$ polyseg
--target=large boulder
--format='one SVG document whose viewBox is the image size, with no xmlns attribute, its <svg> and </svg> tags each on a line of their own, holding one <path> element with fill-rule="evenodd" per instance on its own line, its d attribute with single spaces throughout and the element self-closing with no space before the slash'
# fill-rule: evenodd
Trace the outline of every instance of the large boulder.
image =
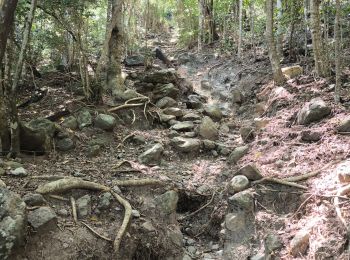
<svg viewBox="0 0 350 260">
<path fill-rule="evenodd" d="M 202 121 L 199 127 L 199 135 L 206 139 L 213 140 L 214 140 L 218 139 L 219 133 L 218 127 L 216 125 L 210 117 L 206 116 L 202 119 Z"/>
<path fill-rule="evenodd" d="M 155 71 L 145 76 L 144 81 L 144 82 L 151 83 L 161 83 L 163 84 L 175 82 L 178 77 L 176 72 L 175 69 L 162 69 L 164 70 Z"/>
<path fill-rule="evenodd" d="M 331 109 L 323 100 L 319 98 L 314 98 L 316 99 L 313 99 L 308 103 L 304 105 L 304 106 L 299 112 L 297 116 L 297 123 L 301 125 L 307 125 L 313 122 L 315 122 L 319 121 L 327 116 L 331 113 Z"/>
<path fill-rule="evenodd" d="M 57 131 L 57 128 L 55 124 L 49 120 L 45 119 L 35 119 L 27 123 L 20 123 L 20 146 L 22 151 L 29 152 L 38 152 L 43 153 L 50 150 L 52 146 L 52 141 L 54 136 Z"/>
<path fill-rule="evenodd" d="M 160 144 L 155 144 L 154 146 L 143 153 L 138 157 L 139 162 L 145 164 L 159 164 L 161 159 L 161 156 L 164 150 L 164 147 Z"/>
<path fill-rule="evenodd" d="M 18 195 L 4 187 L 0 186 L 0 259 L 11 259 L 11 255 L 16 247 L 20 245 L 24 242 L 26 225 L 26 208 L 25 204 Z"/>
<path fill-rule="evenodd" d="M 105 114 L 100 114 L 95 118 L 94 123 L 95 127 L 108 131 L 112 131 L 116 125 L 116 120 L 113 116 Z"/>
</svg>

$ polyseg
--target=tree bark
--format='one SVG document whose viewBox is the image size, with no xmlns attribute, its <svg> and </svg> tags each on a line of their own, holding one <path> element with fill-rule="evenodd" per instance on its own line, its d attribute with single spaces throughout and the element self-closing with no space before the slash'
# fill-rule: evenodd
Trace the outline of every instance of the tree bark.
<svg viewBox="0 0 350 260">
<path fill-rule="evenodd" d="M 341 47 L 340 26 L 340 21 L 341 11 L 340 0 L 336 0 L 336 10 L 334 34 L 335 42 L 335 55 L 336 75 L 335 96 L 335 101 L 338 102 L 340 101 L 340 97 L 341 79 Z"/>
<path fill-rule="evenodd" d="M 283 15 L 282 8 L 282 0 L 277 0 L 277 22 L 278 20 L 277 27 L 277 35 L 276 46 L 279 59 L 282 59 L 284 55 L 283 54 L 283 40 L 282 23 L 282 19 Z"/>
<path fill-rule="evenodd" d="M 239 31 L 238 48 L 238 53 L 237 51 L 238 58 L 241 58 L 242 48 L 242 34 L 243 20 L 242 16 L 243 12 L 243 0 L 239 0 Z"/>
<path fill-rule="evenodd" d="M 324 46 L 322 43 L 321 29 L 320 14 L 319 10 L 320 4 L 320 0 L 311 0 L 310 2 L 311 24 L 311 28 L 313 48 L 315 67 L 317 75 L 321 77 L 325 77 L 329 76 L 329 68 L 325 53 Z"/>
<path fill-rule="evenodd" d="M 285 83 L 286 79 L 282 73 L 279 58 L 277 52 L 276 47 L 273 30 L 274 19 L 273 18 L 274 11 L 273 0 L 266 0 L 266 16 L 267 14 L 266 23 L 266 35 L 268 46 L 269 52 L 269 56 L 272 68 L 273 76 L 275 83 L 278 85 Z"/>
<path fill-rule="evenodd" d="M 198 17 L 199 21 L 198 30 L 198 52 L 202 51 L 203 38 L 204 34 L 204 29 L 205 9 L 204 11 L 205 5 L 204 0 L 198 0 L 199 13 Z"/>
<path fill-rule="evenodd" d="M 4 80 L 6 76 L 5 75 L 4 62 L 3 64 L 5 54 L 8 37 L 13 25 L 14 20 L 14 16 L 18 0 L 1 0 L 0 3 L 0 129 L 1 149 L 2 153 L 9 151 L 10 145 L 9 139 L 10 135 L 8 126 L 7 121 L 7 106 L 5 98 L 5 87 L 6 82 Z"/>
</svg>

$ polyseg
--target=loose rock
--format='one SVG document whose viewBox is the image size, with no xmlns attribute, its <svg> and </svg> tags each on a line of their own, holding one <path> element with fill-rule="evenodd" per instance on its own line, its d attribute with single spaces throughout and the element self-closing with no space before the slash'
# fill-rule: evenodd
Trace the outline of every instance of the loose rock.
<svg viewBox="0 0 350 260">
<path fill-rule="evenodd" d="M 98 209 L 103 210 L 108 209 L 110 207 L 111 203 L 111 202 L 113 199 L 113 197 L 111 193 L 110 192 L 106 192 L 104 193 L 99 197 L 99 201 L 97 207 Z"/>
<path fill-rule="evenodd" d="M 57 217 L 54 211 L 49 207 L 41 207 L 37 209 L 29 212 L 28 215 L 28 221 L 33 228 L 37 230 L 41 230 L 54 227 L 57 221 Z"/>
<path fill-rule="evenodd" d="M 199 135 L 206 139 L 213 140 L 217 140 L 219 135 L 219 131 L 216 125 L 210 117 L 206 116 L 202 119 L 202 121 L 199 127 Z"/>
<path fill-rule="evenodd" d="M 63 138 L 65 139 L 61 139 L 56 142 L 57 149 L 61 151 L 67 151 L 71 150 L 75 148 L 75 144 L 73 140 L 70 138 Z"/>
<path fill-rule="evenodd" d="M 347 133 L 350 132 L 350 119 L 346 119 L 342 121 L 337 128 L 338 133 L 339 132 L 343 132 Z"/>
<path fill-rule="evenodd" d="M 320 132 L 310 130 L 306 130 L 301 132 L 301 140 L 302 140 L 306 142 L 316 142 L 320 140 L 321 140 L 322 136 L 322 133 Z"/>
<path fill-rule="evenodd" d="M 184 121 L 186 122 L 179 122 L 173 125 L 171 128 L 173 130 L 182 132 L 187 131 L 191 131 L 194 127 L 194 126 L 193 122 L 189 121 Z"/>
<path fill-rule="evenodd" d="M 42 195 L 40 194 L 33 193 L 29 193 L 29 194 L 24 195 L 22 199 L 23 199 L 27 206 L 38 206 L 42 205 L 46 203 L 46 201 Z"/>
<path fill-rule="evenodd" d="M 169 97 L 164 97 L 162 98 L 156 102 L 156 106 L 162 109 L 168 107 L 173 107 L 177 105 L 177 103 L 173 98 Z"/>
<path fill-rule="evenodd" d="M 99 114 L 95 119 L 94 123 L 95 127 L 108 131 L 112 131 L 116 125 L 116 120 L 113 116 L 104 114 Z"/>
<path fill-rule="evenodd" d="M 222 112 L 219 106 L 215 105 L 208 105 L 204 108 L 204 112 L 211 118 L 215 121 L 220 121 L 223 116 Z"/>
<path fill-rule="evenodd" d="M 157 144 L 143 153 L 138 157 L 139 162 L 143 164 L 159 164 L 161 159 L 161 156 L 164 150 L 164 148 L 161 144 Z"/>
<path fill-rule="evenodd" d="M 13 170 L 11 170 L 8 172 L 8 176 L 9 175 L 17 177 L 24 177 L 28 176 L 28 174 L 26 170 L 22 167 L 20 167 Z"/>
<path fill-rule="evenodd" d="M 302 255 L 305 253 L 309 246 L 309 244 L 310 232 L 306 230 L 301 230 L 303 231 L 299 231 L 292 240 L 290 244 L 290 253 L 295 257 Z"/>
<path fill-rule="evenodd" d="M 179 197 L 178 198 L 178 194 L 176 191 L 170 190 L 172 191 L 168 191 L 161 195 L 156 198 L 156 201 L 164 214 L 169 215 L 176 212 L 177 204 Z"/>
<path fill-rule="evenodd" d="M 242 175 L 238 175 L 234 177 L 233 177 L 229 184 L 229 191 L 230 193 L 234 193 L 242 191 L 249 187 L 249 181 L 247 177 Z"/>
<path fill-rule="evenodd" d="M 90 195 L 86 195 L 82 197 L 81 197 L 77 200 L 76 201 L 77 212 L 79 217 L 83 218 L 91 214 L 91 197 Z"/>
<path fill-rule="evenodd" d="M 274 251 L 283 247 L 283 245 L 280 239 L 277 235 L 272 234 L 268 234 L 265 238 L 264 241 L 265 247 L 265 251 L 268 255 L 269 254 Z"/>
<path fill-rule="evenodd" d="M 245 155 L 248 153 L 249 147 L 247 146 L 242 146 L 234 149 L 229 156 L 227 160 L 227 162 L 231 164 L 236 163 Z"/>
<path fill-rule="evenodd" d="M 78 128 L 78 124 L 77 120 L 74 116 L 70 116 L 66 118 L 65 118 L 63 122 L 62 121 L 62 126 L 66 128 L 68 128 L 72 130 L 76 130 Z"/>
<path fill-rule="evenodd" d="M 77 115 L 77 120 L 79 129 L 83 129 L 85 127 L 92 125 L 92 117 L 89 111 L 84 109 L 84 110 L 79 111 L 79 113 Z"/>
<path fill-rule="evenodd" d="M 254 128 L 253 128 L 249 126 L 244 126 L 240 128 L 240 133 L 241 137 L 244 142 L 249 142 L 253 141 L 255 137 L 255 133 Z"/>
<path fill-rule="evenodd" d="M 192 138 L 174 137 L 175 138 L 171 139 L 171 144 L 178 150 L 182 152 L 188 153 L 191 152 L 195 152 L 199 151 L 201 145 L 201 141 L 198 139 Z"/>
<path fill-rule="evenodd" d="M 250 180 L 255 181 L 260 179 L 263 178 L 263 177 L 257 167 L 253 164 L 247 164 L 238 170 L 235 174 L 236 175 L 242 175 L 246 177 Z"/>
<path fill-rule="evenodd" d="M 297 123 L 301 125 L 307 125 L 313 122 L 315 122 L 319 121 L 327 116 L 331 113 L 331 109 L 322 99 L 316 98 L 314 99 L 313 99 L 302 108 L 299 112 L 297 116 Z"/>
</svg>

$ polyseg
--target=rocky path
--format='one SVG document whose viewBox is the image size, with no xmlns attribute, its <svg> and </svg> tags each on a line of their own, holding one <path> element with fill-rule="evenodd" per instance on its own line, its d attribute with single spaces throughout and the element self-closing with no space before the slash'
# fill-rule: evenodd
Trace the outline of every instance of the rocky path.
<svg viewBox="0 0 350 260">
<path fill-rule="evenodd" d="M 125 84 L 144 96 L 120 104 L 106 98 L 105 107 L 91 107 L 81 102 L 70 80 L 63 81 L 62 85 L 52 88 L 45 102 L 31 107 L 37 113 L 34 119 L 28 116 L 22 130 L 27 140 L 26 150 L 36 151 L 34 155 L 28 155 L 14 161 L 6 159 L 1 161 L 0 203 L 6 206 L 0 208 L 0 254 L 2 259 L 113 259 L 113 241 L 123 221 L 124 209 L 114 198 L 111 192 L 117 193 L 130 202 L 132 209 L 131 222 L 122 240 L 119 259 L 270 259 L 274 257 L 285 259 L 299 258 L 320 259 L 337 256 L 337 260 L 347 258 L 344 248 L 346 241 L 345 231 L 338 220 L 332 200 L 340 182 L 347 183 L 349 172 L 348 154 L 349 144 L 346 133 L 350 132 L 346 109 L 333 104 L 328 84 L 316 81 L 294 68 L 292 78 L 285 87 L 275 87 L 270 81 L 267 71 L 267 60 L 237 62 L 214 54 L 174 53 L 179 64 L 178 69 L 167 69 L 159 62 L 150 72 L 141 67 L 129 68 Z M 52 195 L 41 194 L 37 188 L 54 179 L 73 177 L 105 185 L 111 188 L 110 192 L 104 192 L 76 189 Z M 262 182 L 263 177 L 285 178 L 313 172 L 318 169 L 322 170 L 293 186 L 273 182 Z M 54 108 L 53 104 L 64 104 L 72 113 L 56 122 L 41 118 Z M 121 180 L 156 179 L 162 185 L 123 186 Z M 340 205 L 345 219 L 349 217 L 346 211 L 347 203 Z M 170 52 L 174 46 L 164 44 L 164 49 Z M 15 245 L 26 245 L 15 251 Z M 74 208 L 78 212 L 75 220 Z"/>
</svg>

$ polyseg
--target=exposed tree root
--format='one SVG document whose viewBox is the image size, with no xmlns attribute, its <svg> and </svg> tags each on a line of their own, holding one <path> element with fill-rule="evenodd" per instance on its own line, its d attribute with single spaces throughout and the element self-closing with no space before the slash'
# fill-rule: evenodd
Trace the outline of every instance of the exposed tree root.
<svg viewBox="0 0 350 260">
<path fill-rule="evenodd" d="M 94 234 L 99 237 L 107 241 L 112 242 L 114 241 L 100 234 L 96 231 L 90 226 L 86 223 L 82 221 L 80 222 Z"/>
<path fill-rule="evenodd" d="M 76 202 L 74 198 L 72 197 L 70 197 L 71 204 L 72 208 L 72 212 L 73 218 L 75 223 L 78 224 L 78 220 L 76 206 Z"/>
<path fill-rule="evenodd" d="M 123 109 L 133 107 L 142 106 L 145 104 L 143 103 L 138 103 L 134 104 L 125 104 L 109 109 L 108 112 L 113 112 Z"/>
<path fill-rule="evenodd" d="M 166 184 L 162 181 L 154 179 L 138 179 L 136 180 L 119 180 L 114 182 L 115 185 L 120 186 L 138 186 L 155 185 L 162 185 Z"/>
<path fill-rule="evenodd" d="M 116 193 L 111 191 L 110 190 L 111 193 L 120 204 L 122 204 L 125 210 L 124 218 L 121 226 L 117 234 L 113 244 L 114 252 L 117 260 L 118 258 L 119 260 L 119 249 L 121 241 L 125 233 L 130 221 L 132 212 L 132 208 L 129 202 Z"/>
<path fill-rule="evenodd" d="M 66 178 L 51 182 L 50 182 L 38 187 L 36 190 L 37 193 L 43 194 L 54 193 L 63 192 L 72 189 L 83 189 L 98 190 L 107 191 L 110 189 L 109 188 L 103 185 L 97 183 L 81 180 L 83 179 L 76 178 L 70 177 L 72 178 Z"/>
<path fill-rule="evenodd" d="M 113 168 L 114 170 L 119 168 L 120 167 L 124 164 L 127 164 L 131 166 L 131 164 L 128 160 L 124 160 L 118 163 L 114 166 L 113 166 L 112 170 Z"/>
<path fill-rule="evenodd" d="M 259 184 L 265 182 L 272 182 L 284 185 L 298 188 L 307 190 L 307 187 L 293 182 L 283 180 L 283 179 L 274 178 L 270 177 L 266 177 L 259 180 L 253 182 L 252 184 L 254 185 Z"/>
</svg>

